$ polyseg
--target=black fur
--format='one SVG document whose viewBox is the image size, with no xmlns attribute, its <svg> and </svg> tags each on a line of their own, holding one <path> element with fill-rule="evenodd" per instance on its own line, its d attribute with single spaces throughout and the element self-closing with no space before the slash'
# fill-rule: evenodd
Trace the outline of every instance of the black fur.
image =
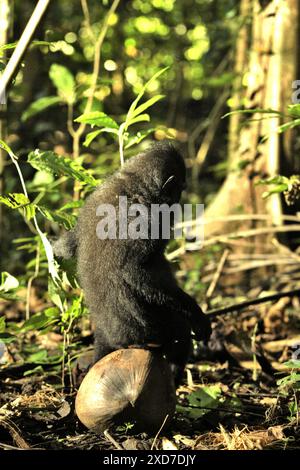
<svg viewBox="0 0 300 470">
<path fill-rule="evenodd" d="M 119 196 L 127 196 L 129 204 L 142 203 L 148 207 L 152 204 L 172 204 L 179 201 L 185 182 L 185 166 L 182 156 L 169 141 L 153 144 L 149 151 L 140 154 L 128 160 L 122 169 L 109 178 L 88 197 L 84 206 L 81 210 L 75 230 L 63 235 L 62 240 L 56 243 L 54 249 L 58 256 L 74 256 L 76 246 L 78 275 L 95 327 L 95 361 L 117 349 L 133 345 L 160 344 L 167 358 L 177 368 L 177 379 L 182 374 L 190 352 L 191 344 L 191 328 L 198 339 L 207 339 L 211 331 L 209 321 L 195 301 L 178 286 L 164 254 L 167 240 L 133 239 L 102 240 L 97 237 L 96 228 L 100 218 L 96 216 L 96 209 L 100 204 L 109 203 L 117 206 Z"/>
</svg>

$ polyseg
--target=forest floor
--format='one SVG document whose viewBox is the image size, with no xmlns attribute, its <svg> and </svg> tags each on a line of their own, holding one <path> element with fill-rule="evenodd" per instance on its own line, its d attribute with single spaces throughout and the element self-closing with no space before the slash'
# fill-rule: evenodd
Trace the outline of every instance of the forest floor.
<svg viewBox="0 0 300 470">
<path fill-rule="evenodd" d="M 178 401 L 177 412 L 168 430 L 162 429 L 155 437 L 144 434 L 136 434 L 130 425 L 112 428 L 109 435 L 98 435 L 86 430 L 76 417 L 74 410 L 76 390 L 69 387 L 62 387 L 61 366 L 50 364 L 37 365 L 38 361 L 20 361 L 18 354 L 23 343 L 3 345 L 0 354 L 0 449 L 97 449 L 106 450 L 120 448 L 128 450 L 148 449 L 180 450 L 184 449 L 205 450 L 300 449 L 300 436 L 298 403 L 299 399 L 300 375 L 289 361 L 293 358 L 296 364 L 300 357 L 300 339 L 299 328 L 300 320 L 299 297 L 282 297 L 276 302 L 250 307 L 242 312 L 219 316 L 213 324 L 213 334 L 208 346 L 198 348 L 186 370 L 185 383 L 177 391 Z M 37 344 L 39 348 L 53 349 L 63 339 L 60 334 L 49 331 L 41 336 L 38 331 L 32 332 L 21 340 Z M 244 291 L 244 298 L 255 298 L 261 294 L 262 288 Z M 14 308 L 8 301 L 3 304 L 7 318 Z M 282 290 L 282 273 L 271 285 Z M 228 290 L 224 294 L 219 287 L 216 294 L 228 299 Z M 231 296 L 231 303 L 238 302 L 239 298 Z M 89 349 L 81 345 L 81 351 Z"/>
</svg>

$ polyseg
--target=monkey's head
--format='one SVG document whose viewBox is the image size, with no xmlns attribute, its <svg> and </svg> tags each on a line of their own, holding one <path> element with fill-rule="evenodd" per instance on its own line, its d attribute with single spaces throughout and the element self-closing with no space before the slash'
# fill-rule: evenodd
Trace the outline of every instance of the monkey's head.
<svg viewBox="0 0 300 470">
<path fill-rule="evenodd" d="M 186 184 L 186 170 L 183 157 L 171 141 L 167 140 L 153 144 L 146 152 L 141 153 L 127 161 L 120 173 L 121 178 L 126 182 L 127 195 L 136 196 L 136 200 L 141 203 L 148 204 L 167 204 L 171 205 L 179 202 L 183 190 Z"/>
</svg>

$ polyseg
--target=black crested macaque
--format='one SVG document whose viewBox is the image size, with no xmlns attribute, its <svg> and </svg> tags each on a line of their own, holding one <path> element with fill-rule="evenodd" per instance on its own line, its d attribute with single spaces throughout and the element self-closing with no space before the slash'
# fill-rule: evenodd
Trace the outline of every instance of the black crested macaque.
<svg viewBox="0 0 300 470">
<path fill-rule="evenodd" d="M 54 253 L 58 256 L 69 258 L 76 255 L 79 280 L 84 292 L 87 305 L 91 312 L 95 330 L 95 361 L 115 350 L 135 345 L 141 347 L 151 344 L 159 345 L 173 368 L 176 382 L 180 381 L 191 350 L 191 329 L 197 340 L 209 339 L 211 331 L 210 322 L 193 298 L 180 289 L 174 277 L 169 263 L 163 254 L 168 241 L 160 236 L 158 239 L 145 238 L 133 239 L 129 237 L 124 239 L 118 238 L 119 230 L 119 196 L 127 196 L 128 209 L 132 204 L 143 204 L 148 210 L 152 204 L 171 204 L 178 203 L 185 185 L 186 170 L 182 156 L 169 140 L 155 144 L 147 151 L 129 159 L 121 169 L 109 178 L 88 197 L 79 215 L 78 223 L 74 230 L 66 233 L 54 244 Z M 96 215 L 97 208 L 104 204 L 110 204 L 115 208 L 117 216 L 116 238 L 100 239 L 97 233 L 97 225 L 102 219 Z M 114 223 L 113 213 L 105 219 Z M 151 222 L 146 220 L 149 236 Z M 128 225 L 133 220 L 128 216 Z"/>
</svg>

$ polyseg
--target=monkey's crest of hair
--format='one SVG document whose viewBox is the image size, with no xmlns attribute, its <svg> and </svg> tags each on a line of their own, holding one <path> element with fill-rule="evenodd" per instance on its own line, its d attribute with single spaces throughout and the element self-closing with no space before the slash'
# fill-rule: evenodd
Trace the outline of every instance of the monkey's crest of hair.
<svg viewBox="0 0 300 470">
<path fill-rule="evenodd" d="M 158 203 L 159 204 L 166 203 L 170 204 L 179 202 L 182 190 L 185 186 L 186 171 L 184 161 L 182 156 L 172 141 L 167 140 L 155 143 L 148 150 L 137 155 L 127 160 L 125 164 L 117 173 L 107 180 L 108 184 L 112 183 L 116 185 L 115 192 L 119 195 L 127 196 L 129 203 L 139 202 L 146 205 Z"/>
</svg>

